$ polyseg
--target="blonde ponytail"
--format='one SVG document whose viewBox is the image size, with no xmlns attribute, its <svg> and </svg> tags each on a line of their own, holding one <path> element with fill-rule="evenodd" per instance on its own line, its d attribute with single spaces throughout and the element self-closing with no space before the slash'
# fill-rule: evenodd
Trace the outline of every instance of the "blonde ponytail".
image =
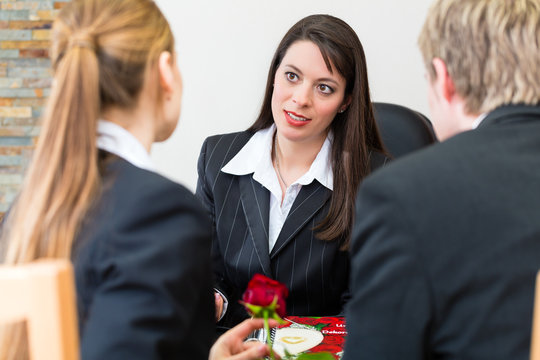
<svg viewBox="0 0 540 360">
<path fill-rule="evenodd" d="M 147 72 L 157 60 L 162 51 L 174 52 L 174 39 L 167 21 L 152 0 L 74 0 L 64 6 L 53 26 L 51 50 L 51 57 L 54 73 L 54 83 L 44 116 L 39 140 L 19 196 L 4 221 L 0 242 L 4 264 L 26 263 L 39 258 L 70 258 L 72 247 L 83 219 L 100 192 L 100 178 L 96 143 L 97 121 L 103 111 L 112 106 L 128 109 L 135 106 Z M 13 326 L 0 333 L 0 359 L 24 359 L 25 333 L 23 326 Z M 155 92 L 159 101 L 161 95 L 157 87 Z"/>
<path fill-rule="evenodd" d="M 72 47 L 68 49 L 56 68 L 55 81 L 44 118 L 39 141 L 19 198 L 10 213 L 6 223 L 8 227 L 5 234 L 10 240 L 5 260 L 7 264 L 23 263 L 42 257 L 54 257 L 69 258 L 72 244 L 80 222 L 99 187 L 99 175 L 97 165 L 96 131 L 99 114 L 99 72 L 97 60 L 94 50 L 75 42 Z"/>
</svg>

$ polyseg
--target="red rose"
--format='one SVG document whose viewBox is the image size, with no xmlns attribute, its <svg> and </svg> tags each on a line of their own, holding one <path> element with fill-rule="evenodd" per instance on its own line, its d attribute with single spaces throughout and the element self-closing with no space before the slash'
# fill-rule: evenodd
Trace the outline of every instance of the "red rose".
<svg viewBox="0 0 540 360">
<path fill-rule="evenodd" d="M 286 316 L 286 305 L 285 300 L 288 295 L 288 290 L 285 285 L 279 282 L 260 274 L 255 274 L 248 284 L 247 288 L 243 295 L 242 301 L 248 304 L 260 306 L 266 306 L 271 305 L 275 298 L 277 298 L 277 305 L 276 312 L 282 318 Z"/>
</svg>

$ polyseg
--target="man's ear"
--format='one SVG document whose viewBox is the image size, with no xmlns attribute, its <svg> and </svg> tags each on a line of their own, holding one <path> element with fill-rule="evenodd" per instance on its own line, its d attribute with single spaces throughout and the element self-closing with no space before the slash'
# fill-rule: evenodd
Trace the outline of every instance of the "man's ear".
<svg viewBox="0 0 540 360">
<path fill-rule="evenodd" d="M 436 74 L 436 78 L 432 80 L 433 84 L 436 88 L 438 93 L 448 102 L 450 102 L 456 93 L 455 89 L 455 85 L 453 80 L 450 76 L 448 72 L 447 67 L 445 63 L 441 58 L 435 58 L 431 61 Z"/>
<path fill-rule="evenodd" d="M 158 67 L 159 73 L 160 85 L 165 94 L 169 93 L 173 91 L 174 81 L 173 65 L 173 61 L 172 56 L 170 52 L 165 51 L 160 54 L 158 61 Z"/>
</svg>

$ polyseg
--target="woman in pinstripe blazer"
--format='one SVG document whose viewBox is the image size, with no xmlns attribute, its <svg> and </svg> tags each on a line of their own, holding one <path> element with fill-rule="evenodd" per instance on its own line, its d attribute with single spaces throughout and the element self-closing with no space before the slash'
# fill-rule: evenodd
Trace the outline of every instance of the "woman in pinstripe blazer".
<svg viewBox="0 0 540 360">
<path fill-rule="evenodd" d="M 347 251 L 354 213 L 354 200 L 358 185 L 373 169 L 386 161 L 385 152 L 374 119 L 369 92 L 365 57 L 362 46 L 353 29 L 340 19 L 327 15 L 312 15 L 301 20 L 290 29 L 280 43 L 271 64 L 262 109 L 256 122 L 247 131 L 210 137 L 204 142 L 199 159 L 197 193 L 213 219 L 213 254 L 216 294 L 216 318 L 223 327 L 232 327 L 247 316 L 238 301 L 248 282 L 255 273 L 261 273 L 286 284 L 290 291 L 287 306 L 289 315 L 331 315 L 340 313 L 348 295 L 349 263 Z"/>
</svg>

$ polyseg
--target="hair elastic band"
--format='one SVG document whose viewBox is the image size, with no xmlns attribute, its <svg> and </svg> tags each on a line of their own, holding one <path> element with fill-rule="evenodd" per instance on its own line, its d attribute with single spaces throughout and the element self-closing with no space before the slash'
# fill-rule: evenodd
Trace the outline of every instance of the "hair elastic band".
<svg viewBox="0 0 540 360">
<path fill-rule="evenodd" d="M 86 34 L 76 34 L 69 38 L 68 49 L 79 48 L 87 48 L 95 52 L 96 50 L 96 44 L 93 38 L 89 36 Z"/>
</svg>

